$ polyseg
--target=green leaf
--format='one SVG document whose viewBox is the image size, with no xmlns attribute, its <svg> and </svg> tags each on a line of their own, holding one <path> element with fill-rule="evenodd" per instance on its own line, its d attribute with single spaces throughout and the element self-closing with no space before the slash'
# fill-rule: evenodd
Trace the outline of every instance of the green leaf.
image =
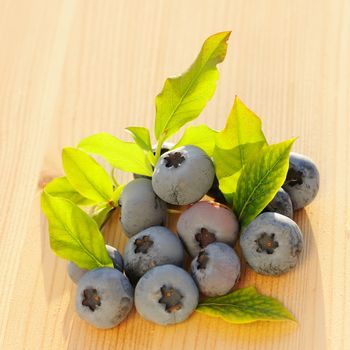
<svg viewBox="0 0 350 350">
<path fill-rule="evenodd" d="M 225 57 L 227 49 L 227 41 L 231 32 L 223 32 L 211 36 L 205 41 L 199 54 L 194 62 L 188 70 L 180 76 L 167 79 L 161 92 L 156 98 L 156 111 L 155 134 L 157 140 L 161 139 L 164 141 L 178 130 L 185 124 L 199 116 L 206 104 L 212 97 L 214 93 L 219 75 L 216 65 L 223 61 Z"/>
<path fill-rule="evenodd" d="M 147 128 L 141 127 L 129 127 L 125 129 L 128 130 L 132 135 L 136 144 L 144 150 L 147 151 L 151 151 L 152 153 L 152 146 L 150 138 L 149 130 Z"/>
<path fill-rule="evenodd" d="M 289 165 L 289 154 L 295 138 L 289 140 L 273 145 L 267 146 L 263 149 L 254 157 L 250 159 L 244 167 L 238 180 L 237 189 L 234 195 L 233 200 L 234 208 L 242 228 L 248 225 L 266 206 L 274 197 L 285 180 Z"/>
<path fill-rule="evenodd" d="M 219 180 L 222 178 L 234 175 L 236 172 L 240 171 L 249 159 L 262 149 L 267 143 L 261 127 L 261 120 L 240 101 L 238 97 L 236 97 L 225 127 L 216 137 L 216 143 L 213 156 L 216 169 L 216 174 Z M 232 185 L 235 187 L 236 183 Z"/>
<path fill-rule="evenodd" d="M 54 179 L 45 186 L 45 191 L 52 196 L 64 198 L 69 200 L 77 205 L 86 206 L 94 205 L 96 202 L 84 197 L 78 192 L 74 188 L 70 183 L 66 177 L 59 177 Z"/>
<path fill-rule="evenodd" d="M 99 155 L 105 159 L 114 167 L 127 172 L 131 172 L 142 175 L 151 176 L 153 172 L 152 165 L 141 148 L 137 144 L 123 141 L 107 133 L 99 133 L 83 139 L 79 144 L 78 147 L 90 153 Z"/>
<path fill-rule="evenodd" d="M 274 298 L 262 295 L 257 292 L 255 288 L 251 287 L 247 287 L 235 291 L 225 296 L 208 298 L 199 304 L 196 310 L 197 311 L 213 317 L 219 317 L 228 322 L 236 324 L 240 324 L 249 323 L 257 321 L 280 321 L 287 320 L 296 321 L 292 314 L 278 301 Z"/>
<path fill-rule="evenodd" d="M 215 144 L 215 139 L 217 132 L 206 125 L 203 124 L 198 126 L 189 126 L 185 131 L 182 137 L 179 141 L 173 148 L 176 148 L 181 146 L 190 145 L 196 146 L 202 149 L 208 156 L 212 157 Z"/>
<path fill-rule="evenodd" d="M 111 214 L 112 210 L 114 210 L 114 208 L 112 206 L 108 205 L 108 206 L 101 208 L 95 212 L 92 216 L 93 220 L 97 223 L 98 227 L 101 229 L 109 218 Z"/>
<path fill-rule="evenodd" d="M 224 195 L 227 203 L 231 208 L 233 205 L 233 194 L 235 193 L 237 185 L 238 179 L 241 173 L 240 171 L 239 171 L 234 174 L 230 176 L 219 179 L 219 188 Z"/>
<path fill-rule="evenodd" d="M 73 262 L 83 269 L 92 269 L 105 266 L 109 267 L 113 267 L 112 262 L 106 250 L 104 240 L 95 221 L 86 213 L 72 202 L 66 199 L 51 196 L 43 191 L 41 198 L 41 207 L 48 220 L 49 225 L 50 243 L 52 250 L 59 256 Z"/>
<path fill-rule="evenodd" d="M 112 195 L 112 198 L 111 198 L 115 205 L 116 206 L 118 205 L 118 201 L 120 197 L 125 186 L 126 185 L 121 185 L 117 187 L 114 191 Z"/>
<path fill-rule="evenodd" d="M 97 202 L 109 201 L 113 192 L 113 183 L 111 178 L 102 166 L 97 163 L 90 155 L 78 149 L 72 148 L 64 148 L 62 152 L 62 159 L 64 170 L 68 180 L 77 191 L 85 197 Z"/>
</svg>

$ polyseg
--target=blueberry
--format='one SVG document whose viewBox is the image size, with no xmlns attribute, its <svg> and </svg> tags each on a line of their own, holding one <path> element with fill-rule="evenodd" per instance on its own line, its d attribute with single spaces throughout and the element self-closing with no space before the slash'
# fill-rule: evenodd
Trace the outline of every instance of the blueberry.
<svg viewBox="0 0 350 350">
<path fill-rule="evenodd" d="M 160 157 L 156 165 L 152 179 L 153 189 L 161 199 L 168 203 L 176 205 L 184 205 L 196 202 L 204 196 L 209 190 L 213 183 L 215 173 L 213 164 L 210 158 L 199 148 L 192 146 L 183 146 L 165 153 Z"/>
<path fill-rule="evenodd" d="M 199 252 L 198 256 L 192 261 L 191 266 L 192 276 L 196 283 L 201 293 L 208 296 L 221 296 L 227 294 L 234 286 L 240 274 L 240 261 L 234 250 L 226 244 L 218 242 L 210 244 L 205 248 Z"/>
<path fill-rule="evenodd" d="M 187 250 L 192 257 L 194 257 L 198 254 L 200 250 L 204 248 L 209 244 L 217 241 L 225 243 L 229 245 L 234 245 L 238 237 L 239 229 L 238 221 L 234 213 L 227 207 L 218 203 L 202 201 L 193 205 L 188 209 L 182 213 L 177 223 L 177 231 Z"/>
<path fill-rule="evenodd" d="M 184 255 L 183 247 L 180 240 L 171 231 L 164 227 L 158 226 L 154 226 L 142 231 L 131 238 L 129 240 L 125 247 L 124 262 L 125 260 L 125 271 L 127 275 L 133 283 L 136 283 L 140 277 L 153 267 L 161 265 L 170 264 L 182 266 Z"/>
<path fill-rule="evenodd" d="M 76 310 L 79 316 L 84 320 L 98 328 L 110 328 L 114 327 L 124 320 L 130 312 L 133 306 L 133 289 L 127 278 L 118 270 L 110 268 L 100 268 L 87 272 L 78 282 L 76 294 Z"/>
<path fill-rule="evenodd" d="M 144 178 L 138 178 L 128 183 L 123 190 L 119 203 L 121 207 L 121 218 L 120 220 L 125 233 L 129 237 L 131 237 L 142 230 L 152 226 L 165 224 L 166 216 L 166 204 L 154 193 L 151 180 Z"/>
<path fill-rule="evenodd" d="M 146 273 L 139 281 L 135 290 L 135 305 L 138 312 L 142 317 L 148 320 L 161 325 L 173 324 L 181 322 L 188 318 L 196 308 L 198 303 L 199 293 L 195 283 L 188 273 L 179 267 L 172 265 L 164 265 L 155 267 Z"/>
<path fill-rule="evenodd" d="M 106 245 L 107 252 L 109 256 L 112 260 L 114 267 L 115 268 L 122 272 L 124 267 L 123 258 L 122 256 L 116 248 L 109 245 Z"/>
<path fill-rule="evenodd" d="M 273 199 L 267 206 L 264 211 L 267 212 L 276 212 L 280 214 L 284 215 L 292 219 L 293 219 L 293 206 L 290 198 L 287 192 L 285 192 L 281 187 Z"/>
<path fill-rule="evenodd" d="M 109 245 L 106 245 L 106 249 L 109 256 L 112 260 L 114 267 L 115 268 L 122 272 L 123 272 L 123 260 L 122 256 L 117 249 Z M 72 262 L 68 262 L 67 268 L 68 274 L 71 279 L 74 283 L 77 283 L 82 276 L 87 272 L 90 270 L 83 269 L 79 267 L 74 263 Z"/>
<path fill-rule="evenodd" d="M 311 159 L 303 155 L 296 153 L 290 153 L 289 168 L 286 180 L 283 186 L 283 188 L 289 195 L 293 204 L 294 210 L 300 209 L 311 203 L 318 193 L 319 187 L 319 173 L 317 167 Z"/>
<path fill-rule="evenodd" d="M 276 213 L 263 213 L 248 225 L 241 236 L 240 243 L 244 257 L 249 265 L 258 273 L 268 275 L 280 275 L 292 269 L 297 264 L 298 256 L 302 250 L 303 242 L 303 236 L 297 224 L 289 218 L 283 215 Z"/>
<path fill-rule="evenodd" d="M 175 144 L 171 142 L 167 142 L 167 141 L 162 144 L 160 155 L 161 153 L 161 155 L 173 148 Z M 144 175 L 137 174 L 133 174 L 134 179 L 139 178 L 146 178 L 150 179 L 152 178 Z M 157 145 L 152 145 L 153 154 L 157 153 L 156 152 Z"/>
<path fill-rule="evenodd" d="M 85 274 L 90 270 L 84 269 L 83 269 L 78 266 L 73 262 L 69 261 L 67 265 L 67 271 L 70 278 L 74 283 L 78 283 L 78 282 L 84 274 Z"/>
</svg>

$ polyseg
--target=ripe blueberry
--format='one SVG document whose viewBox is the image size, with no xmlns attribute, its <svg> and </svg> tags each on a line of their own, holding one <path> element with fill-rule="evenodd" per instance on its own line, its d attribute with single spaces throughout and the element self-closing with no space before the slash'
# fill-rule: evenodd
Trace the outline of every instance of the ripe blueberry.
<svg viewBox="0 0 350 350">
<path fill-rule="evenodd" d="M 293 206 L 290 198 L 287 192 L 280 188 L 277 193 L 273 199 L 267 206 L 264 211 L 267 212 L 276 212 L 280 214 L 284 215 L 292 219 L 293 219 Z"/>
<path fill-rule="evenodd" d="M 144 178 L 138 178 L 128 183 L 123 190 L 119 203 L 121 207 L 121 216 L 120 220 L 123 228 L 128 237 L 131 237 L 142 230 L 154 225 L 162 225 L 166 219 L 166 204 L 154 193 L 151 180 Z"/>
<path fill-rule="evenodd" d="M 170 264 L 182 266 L 184 255 L 183 247 L 178 237 L 165 227 L 158 226 L 154 226 L 140 232 L 131 238 L 129 240 L 125 247 L 124 261 L 125 263 L 125 271 L 127 275 L 133 283 L 136 283 L 140 277 L 153 267 L 161 265 Z"/>
<path fill-rule="evenodd" d="M 135 289 L 135 305 L 138 312 L 142 317 L 148 320 L 161 325 L 173 324 L 181 322 L 188 318 L 196 308 L 198 303 L 199 293 L 195 283 L 188 273 L 179 267 L 172 265 L 162 265 L 154 268 L 147 272 L 139 281 Z"/>
<path fill-rule="evenodd" d="M 283 188 L 289 195 L 293 204 L 294 211 L 304 207 L 311 203 L 318 193 L 319 187 L 319 172 L 314 162 L 309 158 L 300 154 L 292 152 L 290 155 L 289 168 L 286 180 L 283 186 Z"/>
<path fill-rule="evenodd" d="M 198 256 L 191 262 L 191 268 L 192 276 L 196 283 L 201 293 L 208 296 L 221 296 L 227 294 L 234 286 L 240 274 L 240 261 L 234 250 L 229 246 L 223 243 L 217 242 L 209 245 L 199 252 Z"/>
<path fill-rule="evenodd" d="M 213 183 L 215 173 L 213 164 L 209 157 L 200 149 L 194 146 L 183 146 L 165 153 L 160 157 L 156 165 L 152 179 L 153 188 L 156 194 L 167 203 L 178 205 L 184 205 L 196 202 L 204 196 L 209 190 Z"/>
<path fill-rule="evenodd" d="M 227 207 L 218 203 L 202 201 L 193 205 L 188 209 L 182 213 L 177 223 L 177 231 L 187 250 L 192 257 L 194 257 L 198 254 L 200 250 L 204 248 L 209 244 L 217 241 L 225 243 L 232 246 L 236 241 L 238 237 L 239 227 L 238 221 L 234 213 Z"/>
<path fill-rule="evenodd" d="M 268 275 L 280 275 L 292 269 L 297 264 L 298 256 L 302 250 L 303 242 L 303 236 L 297 224 L 289 218 L 283 215 L 276 213 L 271 213 L 267 212 L 260 215 L 245 228 L 240 238 L 240 243 L 244 257 L 250 266 L 258 273 Z"/>
<path fill-rule="evenodd" d="M 118 270 L 110 268 L 99 268 L 88 272 L 78 281 L 76 296 L 76 309 L 79 316 L 86 321 L 98 328 L 111 328 L 116 326 L 126 318 L 133 306 L 133 289 L 127 278 Z"/>
</svg>

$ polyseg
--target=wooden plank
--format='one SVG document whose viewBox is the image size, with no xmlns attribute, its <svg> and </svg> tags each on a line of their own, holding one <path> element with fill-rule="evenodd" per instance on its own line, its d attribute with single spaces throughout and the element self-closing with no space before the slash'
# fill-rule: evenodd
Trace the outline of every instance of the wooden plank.
<svg viewBox="0 0 350 350">
<path fill-rule="evenodd" d="M 1 181 L 0 186 L 0 283 L 2 290 L 0 301 L 0 348 L 9 349 L 222 349 L 349 349 L 349 342 L 345 339 L 350 323 L 350 246 L 350 178 L 350 146 L 347 134 L 350 130 L 350 3 L 345 0 L 300 1 L 277 0 L 251 1 L 236 0 L 156 1 L 93 1 L 89 0 L 51 1 L 1 0 L 0 27 L 0 146 Z M 103 130 L 128 139 L 123 130 L 128 125 L 144 125 L 151 128 L 154 115 L 154 97 L 159 92 L 166 77 L 182 72 L 195 57 L 203 40 L 213 32 L 232 29 L 227 59 L 220 67 L 221 77 L 216 94 L 198 121 L 217 128 L 222 128 L 236 93 L 263 119 L 265 131 L 270 143 L 299 135 L 295 149 L 312 157 L 319 166 L 321 175 L 321 190 L 317 199 L 310 207 L 297 213 L 296 220 L 305 234 L 305 247 L 299 266 L 292 272 L 278 278 L 259 276 L 246 268 L 239 286 L 254 285 L 262 292 L 281 299 L 299 321 L 299 325 L 287 323 L 261 323 L 237 326 L 197 314 L 182 324 L 170 327 L 159 327 L 143 320 L 134 311 L 126 321 L 113 330 L 99 331 L 82 322 L 74 312 L 74 286 L 65 274 L 66 263 L 53 255 L 49 249 L 46 221 L 39 209 L 40 188 L 51 178 L 61 173 L 60 149 L 68 145 L 73 146 L 84 136 Z M 106 229 L 106 240 L 122 249 L 126 241 L 116 218 Z M 131 176 L 120 174 L 123 182 Z"/>
</svg>

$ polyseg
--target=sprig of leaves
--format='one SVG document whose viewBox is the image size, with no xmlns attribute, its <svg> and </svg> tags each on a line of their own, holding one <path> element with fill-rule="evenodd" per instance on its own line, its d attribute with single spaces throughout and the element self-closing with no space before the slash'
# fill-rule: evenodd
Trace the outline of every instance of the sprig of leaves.
<svg viewBox="0 0 350 350">
<path fill-rule="evenodd" d="M 289 163 L 289 154 L 295 138 L 273 145 L 265 146 L 255 157 L 251 158 L 243 168 L 240 176 L 238 180 L 237 189 L 233 196 L 233 203 L 235 211 L 242 227 L 247 226 L 267 205 L 274 197 L 284 182 L 287 174 Z"/>
<path fill-rule="evenodd" d="M 54 179 L 45 186 L 45 191 L 52 196 L 67 199 L 78 205 L 83 206 L 91 206 L 95 204 L 95 201 L 86 198 L 79 193 L 70 183 L 66 177 L 59 177 Z"/>
<path fill-rule="evenodd" d="M 156 98 L 155 136 L 158 141 L 158 145 L 156 155 L 156 160 L 159 158 L 161 147 L 164 141 L 179 130 L 183 125 L 199 116 L 206 104 L 213 97 L 219 75 L 216 65 L 223 61 L 226 55 L 227 47 L 227 41 L 231 32 L 223 32 L 212 35 L 205 41 L 199 54 L 189 69 L 184 73 L 177 77 L 167 79 L 161 92 Z"/>
<path fill-rule="evenodd" d="M 111 178 L 104 168 L 97 163 L 93 158 L 86 153 L 78 149 L 72 148 L 64 148 L 62 152 L 62 157 L 63 167 L 68 180 L 72 185 L 80 194 L 96 203 L 107 202 L 111 199 L 113 192 L 113 183 Z"/>
<path fill-rule="evenodd" d="M 174 149 L 182 146 L 189 145 L 195 146 L 202 149 L 208 156 L 212 157 L 213 155 L 215 144 L 215 139 L 218 131 L 212 129 L 203 123 L 202 125 L 196 126 L 191 126 L 187 127 L 183 135 L 176 145 L 173 147 Z"/>
<path fill-rule="evenodd" d="M 224 296 L 208 298 L 198 304 L 196 311 L 214 317 L 219 317 L 228 322 L 236 324 L 252 323 L 258 321 L 281 321 L 288 320 L 296 322 L 295 318 L 293 316 L 280 302 L 273 298 L 259 294 L 254 287 L 249 287 L 245 288 L 242 288 Z"/>
<path fill-rule="evenodd" d="M 96 222 L 100 228 L 104 225 L 111 213 L 116 207 L 123 188 L 124 187 L 117 184 L 101 165 L 96 162 L 90 155 L 81 150 L 73 148 L 64 148 L 62 154 L 62 161 L 66 176 L 55 179 L 45 186 L 45 192 L 54 197 L 67 199 L 77 205 L 84 207 L 93 207 L 89 211 L 92 217 Z"/>
<path fill-rule="evenodd" d="M 137 143 L 127 142 L 123 141 L 107 133 L 99 133 L 85 138 L 78 144 L 78 148 L 79 148 L 89 153 L 99 155 L 107 161 L 114 167 L 126 172 L 133 172 L 142 175 L 151 176 L 153 172 L 152 165 L 142 148 Z"/>
<path fill-rule="evenodd" d="M 238 97 L 236 97 L 232 108 L 227 120 L 225 128 L 217 134 L 213 156 L 214 161 L 216 168 L 216 172 L 222 192 L 227 195 L 232 195 L 236 190 L 238 179 L 241 171 L 244 166 L 249 160 L 253 156 L 263 147 L 267 144 L 266 139 L 262 130 L 262 124 L 260 119 L 255 113 L 248 109 Z"/>
<path fill-rule="evenodd" d="M 103 237 L 99 230 L 96 222 L 86 213 L 75 204 L 67 199 L 51 196 L 44 190 L 41 197 L 41 207 L 47 218 L 49 223 L 50 242 L 51 248 L 57 255 L 73 262 L 81 268 L 86 269 L 92 269 L 105 266 L 109 267 L 113 267 L 113 263 L 107 253 Z"/>
</svg>

